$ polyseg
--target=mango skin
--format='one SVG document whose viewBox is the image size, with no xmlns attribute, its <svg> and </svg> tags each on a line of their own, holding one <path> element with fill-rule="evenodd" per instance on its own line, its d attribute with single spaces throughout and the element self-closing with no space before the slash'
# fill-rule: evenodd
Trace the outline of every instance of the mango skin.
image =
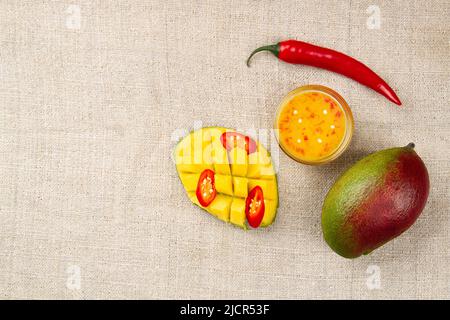
<svg viewBox="0 0 450 320">
<path fill-rule="evenodd" d="M 360 160 L 341 175 L 329 191 L 324 201 L 322 212 L 322 227 L 325 240 L 334 251 L 345 258 L 356 258 L 363 254 L 367 254 L 406 231 L 416 220 L 425 206 L 429 192 L 429 178 L 427 170 L 423 162 L 413 149 L 414 143 L 405 147 L 383 150 L 372 154 Z"/>
</svg>

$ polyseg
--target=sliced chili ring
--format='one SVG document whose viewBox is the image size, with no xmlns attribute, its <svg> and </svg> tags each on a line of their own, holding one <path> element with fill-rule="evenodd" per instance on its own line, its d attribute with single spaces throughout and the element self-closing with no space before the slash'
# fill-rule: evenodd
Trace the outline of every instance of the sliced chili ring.
<svg viewBox="0 0 450 320">
<path fill-rule="evenodd" d="M 197 185 L 196 194 L 197 198 L 199 202 L 203 207 L 207 207 L 214 199 L 216 196 L 215 180 L 214 176 L 215 172 L 209 169 L 205 169 L 201 174 Z"/>
<path fill-rule="evenodd" d="M 245 210 L 246 216 L 248 223 L 251 227 L 255 228 L 259 227 L 262 221 L 264 216 L 265 208 L 263 192 L 262 188 L 259 186 L 255 186 L 250 192 L 247 197 Z"/>
<path fill-rule="evenodd" d="M 248 136 L 246 136 L 240 133 L 234 132 L 226 132 L 221 135 L 220 139 L 223 146 L 225 148 L 229 151 L 234 147 L 238 147 L 244 149 L 249 154 L 256 152 L 257 146 L 256 142 Z"/>
</svg>

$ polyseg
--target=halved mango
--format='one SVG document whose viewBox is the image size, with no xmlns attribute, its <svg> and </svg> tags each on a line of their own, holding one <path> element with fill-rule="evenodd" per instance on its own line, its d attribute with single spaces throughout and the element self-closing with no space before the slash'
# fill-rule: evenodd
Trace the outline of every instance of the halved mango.
<svg viewBox="0 0 450 320">
<path fill-rule="evenodd" d="M 238 145 L 228 151 L 222 144 L 221 137 L 224 132 L 236 132 L 227 128 L 214 127 L 197 130 L 191 133 L 179 142 L 175 150 L 175 160 L 180 179 L 191 201 L 219 219 L 233 224 L 247 230 L 245 205 L 249 190 L 258 185 L 263 189 L 265 204 L 265 213 L 260 227 L 266 227 L 274 221 L 278 204 L 277 182 L 270 155 L 264 147 L 257 143 L 257 151 L 249 154 L 243 148 Z M 203 207 L 199 202 L 196 195 L 196 190 L 200 173 L 207 169 L 214 170 L 216 197 L 207 207 Z"/>
</svg>

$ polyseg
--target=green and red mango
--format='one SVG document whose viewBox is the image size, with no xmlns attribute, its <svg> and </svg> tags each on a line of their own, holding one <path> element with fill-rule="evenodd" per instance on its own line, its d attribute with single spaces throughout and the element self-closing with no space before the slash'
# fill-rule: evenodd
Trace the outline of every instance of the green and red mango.
<svg viewBox="0 0 450 320">
<path fill-rule="evenodd" d="M 414 145 L 410 144 L 405 147 L 388 149 L 374 153 L 362 159 L 350 168 L 337 180 L 328 193 L 323 204 L 322 215 L 322 226 L 325 240 L 332 249 L 341 256 L 348 258 L 354 258 L 370 252 L 403 233 L 414 223 L 422 211 L 428 198 L 429 188 L 429 179 L 427 170 L 423 162 L 413 149 Z"/>
</svg>

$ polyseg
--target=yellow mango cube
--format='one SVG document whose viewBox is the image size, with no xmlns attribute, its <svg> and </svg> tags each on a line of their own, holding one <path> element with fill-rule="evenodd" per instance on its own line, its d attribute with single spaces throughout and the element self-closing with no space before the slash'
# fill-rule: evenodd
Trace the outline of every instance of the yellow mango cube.
<svg viewBox="0 0 450 320">
<path fill-rule="evenodd" d="M 202 207 L 199 202 L 196 195 L 196 194 L 195 190 L 194 192 L 188 192 L 188 196 L 191 201 L 198 206 Z"/>
<path fill-rule="evenodd" d="M 248 182 L 248 187 L 249 193 L 254 187 L 259 186 L 262 188 L 263 192 L 264 199 L 277 200 L 278 198 L 277 185 L 275 179 L 271 180 L 255 179 L 249 179 Z"/>
<path fill-rule="evenodd" d="M 247 177 L 252 178 L 271 179 L 275 174 L 275 172 L 272 164 L 272 160 L 270 155 L 268 151 L 259 145 L 257 150 L 258 151 L 249 155 L 249 163 L 248 168 Z"/>
<path fill-rule="evenodd" d="M 227 194 L 232 196 L 233 194 L 233 190 L 232 177 L 229 175 L 223 175 L 215 174 L 215 187 L 217 192 Z"/>
<path fill-rule="evenodd" d="M 246 223 L 245 204 L 245 200 L 240 198 L 234 198 L 231 205 L 230 218 L 230 222 L 235 225 L 245 229 L 247 229 Z"/>
<path fill-rule="evenodd" d="M 184 186 L 186 191 L 189 192 L 196 191 L 196 190 L 200 175 L 200 173 L 180 173 L 180 177 L 181 181 Z"/>
<path fill-rule="evenodd" d="M 230 218 L 230 211 L 232 200 L 233 198 L 225 195 L 219 194 L 217 194 L 215 198 L 207 208 L 206 206 L 206 210 L 221 220 L 226 221 L 224 222 L 229 222 Z"/>
<path fill-rule="evenodd" d="M 245 177 L 247 173 L 248 165 L 248 157 L 247 152 L 243 149 L 238 147 L 234 147 L 236 148 L 231 149 L 229 155 L 230 156 L 231 172 L 233 176 L 238 176 Z"/>
<path fill-rule="evenodd" d="M 231 175 L 230 165 L 228 159 L 227 150 L 224 148 L 219 139 L 213 139 L 212 146 L 212 160 L 214 167 L 214 171 L 218 174 Z"/>
<path fill-rule="evenodd" d="M 265 206 L 264 216 L 262 221 L 261 224 L 262 227 L 266 227 L 272 224 L 273 221 L 275 220 L 277 208 L 277 203 L 273 200 L 264 200 Z"/>
<path fill-rule="evenodd" d="M 266 166 L 271 164 L 272 160 L 270 155 L 268 151 L 261 146 L 258 146 L 257 151 L 250 154 L 249 155 L 249 164 L 256 164 Z"/>
<path fill-rule="evenodd" d="M 237 176 L 233 177 L 233 185 L 234 195 L 238 197 L 245 198 L 247 197 L 248 193 L 248 179 L 243 177 L 235 177 Z"/>
<path fill-rule="evenodd" d="M 248 169 L 247 177 L 251 178 L 266 179 L 273 179 L 275 175 L 275 172 L 272 165 L 271 164 L 267 165 L 253 164 L 249 164 Z"/>
</svg>

